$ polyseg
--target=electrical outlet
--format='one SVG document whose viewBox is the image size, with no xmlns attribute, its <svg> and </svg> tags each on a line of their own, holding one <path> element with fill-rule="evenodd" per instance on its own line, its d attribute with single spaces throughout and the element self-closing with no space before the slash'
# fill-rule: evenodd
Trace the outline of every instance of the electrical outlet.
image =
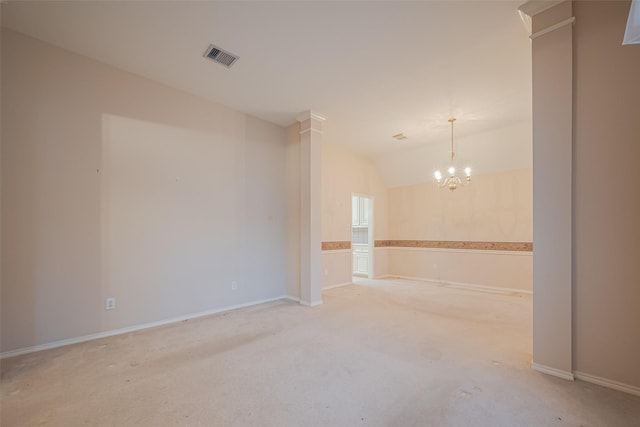
<svg viewBox="0 0 640 427">
<path fill-rule="evenodd" d="M 231 289 L 235 291 L 236 289 L 237 291 L 237 283 L 236 281 L 232 281 L 231 284 Z"/>
<path fill-rule="evenodd" d="M 112 310 L 116 308 L 116 303 L 115 298 L 111 297 L 106 299 L 105 308 L 107 310 Z"/>
<path fill-rule="evenodd" d="M 324 268 L 324 276 L 328 276 L 329 274 L 329 272 L 327 268 Z"/>
</svg>

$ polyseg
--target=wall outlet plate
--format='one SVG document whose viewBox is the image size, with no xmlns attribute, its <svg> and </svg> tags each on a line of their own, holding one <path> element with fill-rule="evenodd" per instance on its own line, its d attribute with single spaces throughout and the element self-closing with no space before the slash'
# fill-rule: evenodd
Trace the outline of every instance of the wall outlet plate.
<svg viewBox="0 0 640 427">
<path fill-rule="evenodd" d="M 237 290 L 237 283 L 236 281 L 232 281 L 231 284 L 231 289 L 233 290 Z"/>
<path fill-rule="evenodd" d="M 116 308 L 116 303 L 115 298 L 111 297 L 110 297 L 106 299 L 105 308 L 107 310 L 112 310 Z"/>
</svg>

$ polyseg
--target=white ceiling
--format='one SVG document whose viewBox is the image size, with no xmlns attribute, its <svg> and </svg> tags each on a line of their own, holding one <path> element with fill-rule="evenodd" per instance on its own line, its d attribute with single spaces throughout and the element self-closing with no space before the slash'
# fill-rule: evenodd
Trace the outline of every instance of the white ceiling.
<svg viewBox="0 0 640 427">
<path fill-rule="evenodd" d="M 512 1 L 334 2 L 328 1 L 260 2 L 161 1 L 95 2 L 10 2 L 2 5 L 2 25 L 131 72 L 215 101 L 283 126 L 291 125 L 302 111 L 311 109 L 327 117 L 324 139 L 377 158 L 392 151 L 412 149 L 449 138 L 448 117 L 457 116 L 456 135 L 463 137 L 531 120 L 531 65 L 529 36 L 516 11 L 522 1 Z M 230 70 L 204 59 L 202 54 L 211 42 L 241 57 Z M 409 138 L 399 143 L 390 136 L 403 131 Z"/>
</svg>

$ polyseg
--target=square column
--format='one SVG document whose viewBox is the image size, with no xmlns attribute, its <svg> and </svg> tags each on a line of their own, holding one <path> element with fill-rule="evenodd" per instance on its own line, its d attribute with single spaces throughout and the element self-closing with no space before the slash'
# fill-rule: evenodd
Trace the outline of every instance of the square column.
<svg viewBox="0 0 640 427">
<path fill-rule="evenodd" d="M 571 1 L 529 1 L 520 7 L 521 11 L 531 18 L 532 30 L 533 142 L 533 369 L 573 381 L 572 338 L 572 166 L 573 132 L 573 16 Z"/>
<path fill-rule="evenodd" d="M 322 304 L 321 273 L 321 192 L 322 124 L 325 118 L 308 110 L 297 118 L 300 123 L 300 151 L 301 155 L 300 172 L 301 193 L 300 250 L 300 304 L 312 306 Z"/>
</svg>

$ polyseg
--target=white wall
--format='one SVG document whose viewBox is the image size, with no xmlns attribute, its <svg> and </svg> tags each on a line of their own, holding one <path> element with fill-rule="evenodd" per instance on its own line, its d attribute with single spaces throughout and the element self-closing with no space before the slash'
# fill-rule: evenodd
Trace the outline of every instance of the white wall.
<svg viewBox="0 0 640 427">
<path fill-rule="evenodd" d="M 2 46 L 2 352 L 115 329 L 285 295 L 287 279 L 287 218 L 286 131 L 280 127 L 3 29 Z M 108 295 L 117 298 L 117 309 L 105 312 L 104 301 Z M 239 283 L 236 292 L 231 290 L 231 280 Z"/>
</svg>

